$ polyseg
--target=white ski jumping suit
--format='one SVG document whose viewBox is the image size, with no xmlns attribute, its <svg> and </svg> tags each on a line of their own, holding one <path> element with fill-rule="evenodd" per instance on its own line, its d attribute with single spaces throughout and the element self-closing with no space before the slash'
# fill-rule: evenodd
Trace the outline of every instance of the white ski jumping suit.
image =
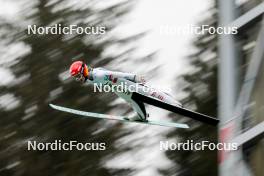
<svg viewBox="0 0 264 176">
<path fill-rule="evenodd" d="M 147 115 L 144 103 L 142 102 L 131 99 L 132 93 L 133 92 L 137 92 L 146 96 L 152 97 L 160 100 L 161 101 L 180 107 L 182 106 L 180 103 L 175 100 L 172 96 L 167 93 L 157 90 L 153 88 L 149 88 L 148 86 L 144 85 L 138 80 L 138 76 L 134 74 L 120 72 L 110 71 L 103 68 L 93 68 L 89 73 L 88 77 L 87 82 L 90 83 L 94 84 L 94 86 L 106 86 L 115 87 L 113 90 L 118 96 L 122 98 L 130 104 L 135 112 L 137 117 L 135 118 L 133 116 L 133 120 L 136 119 L 141 120 L 146 120 L 147 116 Z M 117 86 L 119 85 L 120 87 Z"/>
</svg>

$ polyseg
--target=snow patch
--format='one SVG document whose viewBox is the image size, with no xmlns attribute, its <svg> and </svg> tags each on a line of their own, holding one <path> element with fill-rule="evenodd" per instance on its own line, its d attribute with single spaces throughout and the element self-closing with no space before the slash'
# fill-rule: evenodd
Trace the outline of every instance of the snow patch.
<svg viewBox="0 0 264 176">
<path fill-rule="evenodd" d="M 8 94 L 1 95 L 0 98 L 0 109 L 5 109 L 3 110 L 9 111 L 14 109 L 19 106 L 20 102 L 21 101 L 12 94 L 10 93 L 6 93 Z"/>
</svg>

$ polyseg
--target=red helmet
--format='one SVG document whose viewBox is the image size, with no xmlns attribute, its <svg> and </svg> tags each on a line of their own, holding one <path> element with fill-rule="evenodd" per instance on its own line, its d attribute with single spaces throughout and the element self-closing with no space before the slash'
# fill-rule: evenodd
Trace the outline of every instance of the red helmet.
<svg viewBox="0 0 264 176">
<path fill-rule="evenodd" d="M 86 64 L 84 62 L 80 61 L 76 61 L 72 63 L 70 67 L 70 72 L 71 76 L 76 77 L 76 80 L 79 81 L 81 80 L 82 81 L 84 77 L 87 77 L 88 75 L 88 68 Z"/>
<path fill-rule="evenodd" d="M 83 68 L 83 62 L 81 61 L 76 61 L 72 63 L 70 67 L 70 72 L 71 76 L 74 76 L 80 73 L 81 73 L 81 72 Z"/>
</svg>

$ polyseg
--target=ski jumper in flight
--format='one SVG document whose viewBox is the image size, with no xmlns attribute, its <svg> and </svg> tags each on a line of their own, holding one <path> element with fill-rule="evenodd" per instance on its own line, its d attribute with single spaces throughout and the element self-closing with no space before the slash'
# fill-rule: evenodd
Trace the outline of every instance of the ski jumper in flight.
<svg viewBox="0 0 264 176">
<path fill-rule="evenodd" d="M 122 98 L 129 103 L 135 112 L 132 116 L 126 120 L 133 120 L 146 121 L 148 116 L 145 106 L 143 102 L 139 100 L 135 100 L 131 98 L 133 92 L 136 92 L 146 96 L 154 98 L 166 103 L 173 105 L 173 106 L 182 107 L 181 103 L 175 100 L 172 96 L 165 92 L 146 86 L 144 77 L 136 75 L 137 74 L 119 72 L 107 70 L 103 68 L 91 68 L 87 66 L 84 62 L 80 61 L 74 61 L 70 67 L 70 72 L 71 76 L 75 78 L 78 81 L 82 83 L 94 84 L 98 85 L 109 86 L 119 85 L 123 84 L 123 86 L 130 86 L 131 89 L 123 89 L 123 91 L 114 91 L 118 96 Z"/>
</svg>

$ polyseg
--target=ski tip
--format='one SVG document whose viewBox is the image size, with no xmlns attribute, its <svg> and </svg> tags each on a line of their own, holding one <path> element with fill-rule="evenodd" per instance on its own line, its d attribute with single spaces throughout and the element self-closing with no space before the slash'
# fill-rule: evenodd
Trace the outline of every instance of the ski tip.
<svg viewBox="0 0 264 176">
<path fill-rule="evenodd" d="M 56 107 L 54 106 L 56 105 L 50 104 L 48 105 L 52 108 Z"/>
<path fill-rule="evenodd" d="M 179 128 L 186 129 L 190 128 L 189 125 L 185 124 L 175 124 L 168 127 L 172 127 Z"/>
<path fill-rule="evenodd" d="M 190 128 L 190 126 L 186 124 L 182 127 L 186 129 Z"/>
</svg>

